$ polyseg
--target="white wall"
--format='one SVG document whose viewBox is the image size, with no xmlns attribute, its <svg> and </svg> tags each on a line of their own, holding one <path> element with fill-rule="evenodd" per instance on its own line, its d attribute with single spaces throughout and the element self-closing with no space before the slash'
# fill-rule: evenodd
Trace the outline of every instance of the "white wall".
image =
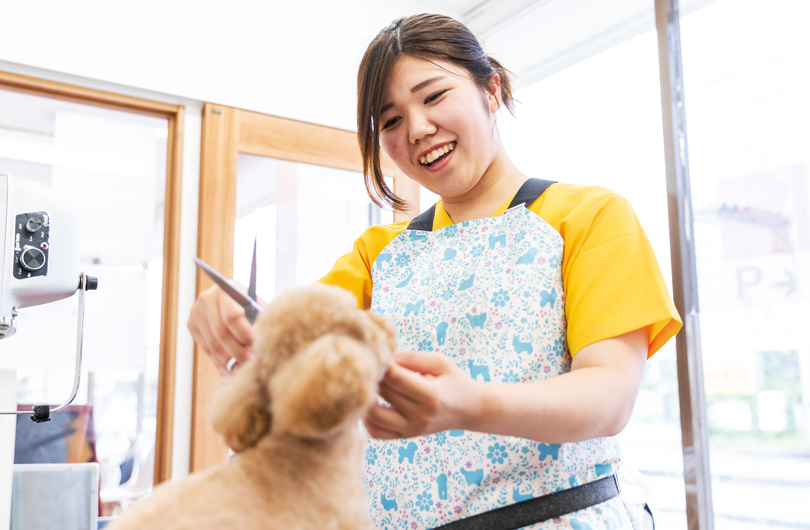
<svg viewBox="0 0 810 530">
<path fill-rule="evenodd" d="M 0 61 L 22 65 L 198 100 L 213 102 L 346 129 L 355 129 L 356 70 L 367 44 L 380 29 L 399 16 L 440 9 L 454 1 L 332 0 L 143 0 L 128 2 L 110 2 L 106 0 L 45 0 L 34 2 L 0 1 Z"/>
</svg>

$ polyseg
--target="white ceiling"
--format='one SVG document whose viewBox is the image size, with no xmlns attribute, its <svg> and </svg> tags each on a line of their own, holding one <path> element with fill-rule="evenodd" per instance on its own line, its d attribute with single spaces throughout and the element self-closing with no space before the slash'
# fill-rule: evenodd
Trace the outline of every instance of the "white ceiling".
<svg viewBox="0 0 810 530">
<path fill-rule="evenodd" d="M 355 127 L 356 69 L 366 45 L 382 27 L 399 17 L 420 12 L 440 12 L 463 20 L 484 42 L 485 48 L 515 74 L 518 89 L 654 27 L 653 0 L 388 0 L 298 0 L 294 2 L 242 0 L 144 0 L 140 2 L 109 4 L 107 0 L 84 0 L 78 3 L 57 3 L 49 6 L 48 17 L 34 4 L 26 2 L 0 2 L 0 70 L 4 61 L 114 84 L 238 107 L 351 130 Z M 712 0 L 680 0 L 683 8 Z M 12 113 L 1 107 L 0 122 Z"/>
</svg>

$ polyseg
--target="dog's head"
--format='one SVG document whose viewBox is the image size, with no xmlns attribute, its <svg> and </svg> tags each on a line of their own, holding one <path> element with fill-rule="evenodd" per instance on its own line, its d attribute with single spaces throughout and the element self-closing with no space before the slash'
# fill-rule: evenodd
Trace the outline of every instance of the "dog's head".
<svg viewBox="0 0 810 530">
<path fill-rule="evenodd" d="M 273 301 L 258 317 L 255 323 L 254 359 L 238 368 L 216 398 L 213 417 L 214 427 L 224 438 L 227 445 L 238 452 L 254 446 L 267 432 L 286 433 L 305 438 L 325 438 L 342 427 L 354 424 L 375 399 L 378 383 L 389 363 L 395 347 L 394 327 L 383 317 L 357 308 L 356 300 L 349 292 L 337 287 L 317 284 L 286 291 Z"/>
</svg>

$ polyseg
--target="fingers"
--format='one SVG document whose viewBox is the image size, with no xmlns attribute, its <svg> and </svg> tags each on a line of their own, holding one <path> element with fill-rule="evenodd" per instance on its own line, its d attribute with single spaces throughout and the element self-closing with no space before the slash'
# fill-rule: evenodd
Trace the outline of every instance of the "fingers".
<svg viewBox="0 0 810 530">
<path fill-rule="evenodd" d="M 374 404 L 369 410 L 363 419 L 364 426 L 370 435 L 375 438 L 382 439 L 391 439 L 404 438 L 409 436 L 408 431 L 409 426 L 407 420 L 396 409 L 378 404 Z"/>
<path fill-rule="evenodd" d="M 370 434 L 375 437 L 384 439 L 409 437 L 436 431 L 440 426 L 443 417 L 442 386 L 448 383 L 442 376 L 450 371 L 446 360 L 441 356 L 429 354 L 408 352 L 398 352 L 395 356 L 395 362 L 390 366 L 380 384 L 379 393 L 391 406 L 376 405 L 369 410 L 364 421 Z"/>
<path fill-rule="evenodd" d="M 400 401 L 406 401 L 415 402 L 419 401 L 419 397 L 424 391 L 422 387 L 425 383 L 423 376 L 404 367 L 400 366 L 396 363 L 392 363 L 388 368 L 380 384 L 380 391 L 383 398 L 396 405 Z"/>
<path fill-rule="evenodd" d="M 443 355 L 401 351 L 395 353 L 394 359 L 381 383 L 381 391 L 390 392 L 392 399 L 399 395 L 400 399 L 420 403 L 426 402 L 430 403 L 435 393 L 434 379 L 450 372 L 452 368 L 449 361 Z M 400 404 L 389 400 L 396 405 Z"/>
<path fill-rule="evenodd" d="M 187 326 L 195 342 L 207 353 L 222 376 L 228 376 L 227 363 L 232 358 L 237 358 L 237 363 L 246 363 L 252 356 L 251 348 L 253 341 L 253 330 L 245 315 L 244 309 L 217 287 L 212 287 L 201 294 L 192 307 Z"/>
<path fill-rule="evenodd" d="M 218 304 L 222 321 L 225 325 L 223 332 L 227 331 L 227 335 L 239 344 L 249 346 L 253 343 L 253 326 L 247 319 L 245 315 L 245 309 L 229 296 L 220 289 L 216 289 Z M 240 357 L 240 361 L 245 362 L 248 358 L 242 359 Z"/>
<path fill-rule="evenodd" d="M 380 385 L 379 392 L 381 397 L 387 401 L 406 418 L 421 424 L 428 423 L 438 407 L 437 385 L 427 377 L 392 363 Z"/>
<path fill-rule="evenodd" d="M 425 377 L 393 363 L 388 369 L 379 388 L 379 394 L 390 406 L 375 404 L 367 412 L 363 420 L 367 430 L 372 437 L 383 439 L 392 439 L 412 436 L 418 433 L 413 419 L 419 417 L 424 405 L 420 401 L 420 397 L 429 393 L 420 387 Z"/>
<path fill-rule="evenodd" d="M 394 356 L 394 361 L 398 364 L 414 372 L 426 375 L 441 375 L 447 373 L 450 369 L 450 361 L 444 355 L 411 351 L 397 351 Z"/>
</svg>

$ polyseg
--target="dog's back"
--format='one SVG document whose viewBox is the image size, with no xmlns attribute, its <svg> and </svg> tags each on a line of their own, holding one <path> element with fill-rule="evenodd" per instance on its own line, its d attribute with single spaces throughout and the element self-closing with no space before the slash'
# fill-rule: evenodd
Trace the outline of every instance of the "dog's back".
<svg viewBox="0 0 810 530">
<path fill-rule="evenodd" d="M 109 530 L 134 530 L 153 529 L 169 530 L 270 529 L 323 530 L 362 530 L 371 528 L 365 509 L 358 462 L 360 438 L 351 453 L 343 462 L 331 462 L 328 450 L 318 449 L 322 453 L 315 463 L 308 455 L 300 455 L 300 447 L 286 451 L 306 460 L 301 470 L 295 456 L 286 458 L 278 465 L 278 453 L 268 459 L 262 446 L 246 451 L 234 460 L 176 482 L 158 486 L 151 497 L 140 500 L 128 509 L 124 517 L 109 526 Z"/>
</svg>

